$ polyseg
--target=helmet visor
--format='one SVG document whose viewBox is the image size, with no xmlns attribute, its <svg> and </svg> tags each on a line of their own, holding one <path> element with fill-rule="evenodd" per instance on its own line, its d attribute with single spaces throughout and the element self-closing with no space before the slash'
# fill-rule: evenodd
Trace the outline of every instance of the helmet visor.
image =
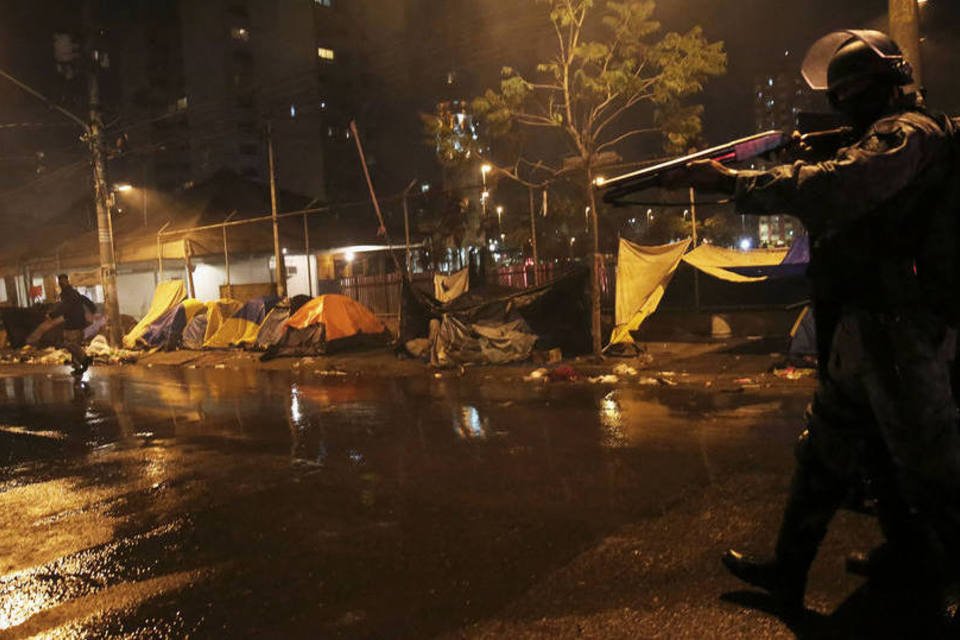
<svg viewBox="0 0 960 640">
<path fill-rule="evenodd" d="M 860 40 L 869 46 L 882 59 L 903 59 L 902 53 L 895 43 L 887 36 L 881 32 L 869 30 L 844 30 L 831 33 L 823 37 L 813 44 L 805 57 L 802 67 L 801 72 L 805 80 L 812 90 L 823 91 L 829 89 L 828 76 L 829 64 L 838 50 L 851 40 Z"/>
</svg>

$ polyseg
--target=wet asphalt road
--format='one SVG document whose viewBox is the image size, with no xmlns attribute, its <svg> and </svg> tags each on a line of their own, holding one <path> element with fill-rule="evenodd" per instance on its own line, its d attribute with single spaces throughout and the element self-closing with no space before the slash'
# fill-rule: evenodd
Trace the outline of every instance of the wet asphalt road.
<svg viewBox="0 0 960 640">
<path fill-rule="evenodd" d="M 61 368 L 25 375 L 0 373 L 0 638 L 434 638 L 703 638 L 898 637 L 912 628 L 901 594 L 863 584 L 841 570 L 844 553 L 879 540 L 871 519 L 842 513 L 813 572 L 808 604 L 818 612 L 792 629 L 769 613 L 766 600 L 725 575 L 716 558 L 729 543 L 763 549 L 771 541 L 792 464 L 791 450 L 808 391 L 785 386 L 730 394 L 694 384 L 660 388 L 563 384 L 546 386 L 499 380 L 497 370 L 464 378 L 310 378 L 282 372 L 131 368 L 94 370 L 87 389 L 76 390 Z"/>
</svg>

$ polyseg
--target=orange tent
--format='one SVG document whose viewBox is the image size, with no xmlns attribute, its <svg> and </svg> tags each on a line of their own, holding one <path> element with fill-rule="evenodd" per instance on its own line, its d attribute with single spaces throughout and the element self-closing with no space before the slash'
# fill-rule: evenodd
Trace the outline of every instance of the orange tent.
<svg viewBox="0 0 960 640">
<path fill-rule="evenodd" d="M 328 294 L 313 299 L 302 307 L 284 323 L 284 327 L 300 330 L 320 324 L 325 328 L 324 337 L 327 342 L 363 334 L 372 335 L 382 334 L 386 329 L 382 322 L 364 305 L 346 296 L 335 294 Z"/>
</svg>

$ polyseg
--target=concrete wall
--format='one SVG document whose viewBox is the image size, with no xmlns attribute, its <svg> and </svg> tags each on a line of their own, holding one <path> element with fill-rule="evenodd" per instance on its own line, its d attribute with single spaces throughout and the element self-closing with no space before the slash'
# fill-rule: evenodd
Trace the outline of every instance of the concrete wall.
<svg viewBox="0 0 960 640">
<path fill-rule="evenodd" d="M 144 316 L 150 307 L 156 286 L 155 272 L 151 272 L 125 273 L 117 275 L 117 284 L 119 305 L 121 314 L 126 314 L 138 319 Z"/>
</svg>

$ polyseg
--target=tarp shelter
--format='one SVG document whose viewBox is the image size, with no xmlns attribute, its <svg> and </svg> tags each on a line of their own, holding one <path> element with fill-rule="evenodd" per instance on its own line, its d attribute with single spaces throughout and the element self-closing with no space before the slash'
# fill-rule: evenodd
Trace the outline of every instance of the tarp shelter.
<svg viewBox="0 0 960 640">
<path fill-rule="evenodd" d="M 690 244 L 690 239 L 681 242 L 668 245 L 645 247 L 620 239 L 616 291 L 616 324 L 611 337 L 610 345 L 633 343 L 634 339 L 632 333 L 638 330 L 641 324 L 656 311 L 666 289 Z"/>
<path fill-rule="evenodd" d="M 138 341 L 138 345 L 147 348 L 176 348 L 181 343 L 183 331 L 188 324 L 198 313 L 207 311 L 204 303 L 195 299 L 187 299 L 167 312 L 150 325 Z"/>
<path fill-rule="evenodd" d="M 816 355 L 818 350 L 815 319 L 812 307 L 806 306 L 798 316 L 790 333 L 789 353 L 796 356 L 809 355 Z"/>
<path fill-rule="evenodd" d="M 766 275 L 753 276 L 740 274 L 735 268 L 742 267 L 767 267 L 781 264 L 788 254 L 787 249 L 783 249 L 742 251 L 720 247 L 708 244 L 702 244 L 683 256 L 683 261 L 705 273 L 725 281 L 737 283 L 759 282 L 767 279 Z"/>
<path fill-rule="evenodd" d="M 128 349 L 132 349 L 136 347 L 139 339 L 144 335 L 150 326 L 165 314 L 178 305 L 186 298 L 183 280 L 171 280 L 159 283 L 156 288 L 151 306 L 147 313 L 141 320 L 123 339 L 123 346 Z"/>
<path fill-rule="evenodd" d="M 279 300 L 276 296 L 264 296 L 266 297 L 255 298 L 247 302 L 224 322 L 212 337 L 205 341 L 204 348 L 214 349 L 251 346 L 255 344 L 260 327 L 269 312 L 275 307 Z"/>
<path fill-rule="evenodd" d="M 324 354 L 331 350 L 355 344 L 363 338 L 385 338 L 388 334 L 386 328 L 370 309 L 349 297 L 337 294 L 328 294 L 312 299 L 283 323 L 283 335 L 264 355 L 264 359 L 287 355 L 303 356 Z"/>
<path fill-rule="evenodd" d="M 279 341 L 283 335 L 286 321 L 301 308 L 311 300 L 308 296 L 299 295 L 289 299 L 285 298 L 278 303 L 267 315 L 259 329 L 254 346 L 259 350 L 265 350 Z"/>
<path fill-rule="evenodd" d="M 197 310 L 193 318 L 187 322 L 186 327 L 183 332 L 182 345 L 185 349 L 197 350 L 202 349 L 205 342 L 216 334 L 226 319 L 233 315 L 243 306 L 241 302 L 233 299 L 224 298 L 218 300 L 206 302 L 203 309 Z"/>
<path fill-rule="evenodd" d="M 516 291 L 489 287 L 473 290 L 450 303 L 443 304 L 428 293 L 415 289 L 408 280 L 404 280 L 402 287 L 400 327 L 400 343 L 405 344 L 411 340 L 429 337 L 431 320 L 442 322 L 443 316 L 449 316 L 466 325 L 509 323 L 521 317 L 537 337 L 537 347 L 543 349 L 560 348 L 566 354 L 588 353 L 591 347 L 590 306 L 588 293 L 589 273 L 588 269 L 578 268 L 543 286 Z"/>
<path fill-rule="evenodd" d="M 439 274 L 434 274 L 434 296 L 436 300 L 442 303 L 447 303 L 456 299 L 469 291 L 469 269 L 466 268 L 449 275 Z"/>
<path fill-rule="evenodd" d="M 467 325 L 451 315 L 444 315 L 438 333 L 431 347 L 430 358 L 432 364 L 437 367 L 445 367 L 472 364 L 484 364 L 499 365 L 523 361 L 530 357 L 538 337 L 521 317 L 504 322 L 484 321 Z"/>
</svg>

